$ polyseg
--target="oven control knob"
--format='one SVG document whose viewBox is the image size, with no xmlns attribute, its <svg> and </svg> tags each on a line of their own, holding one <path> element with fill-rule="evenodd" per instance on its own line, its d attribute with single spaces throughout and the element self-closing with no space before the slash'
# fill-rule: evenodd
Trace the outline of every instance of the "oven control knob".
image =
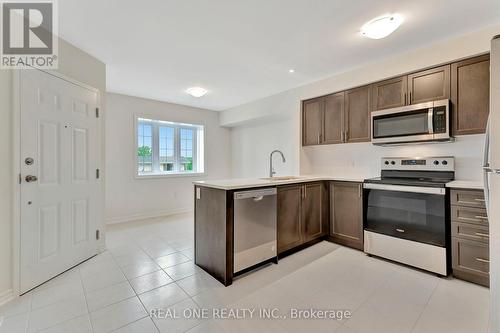
<svg viewBox="0 0 500 333">
<path fill-rule="evenodd" d="M 441 165 L 446 165 L 449 163 L 445 160 L 444 159 L 441 163 L 443 164 Z"/>
<path fill-rule="evenodd" d="M 435 164 L 433 165 L 439 165 L 440 162 L 437 160 L 436 159 L 433 163 Z"/>
<path fill-rule="evenodd" d="M 391 161 L 391 165 L 395 165 L 396 164 L 395 161 Z"/>
<path fill-rule="evenodd" d="M 389 161 L 385 161 L 385 165 L 389 165 Z"/>
</svg>

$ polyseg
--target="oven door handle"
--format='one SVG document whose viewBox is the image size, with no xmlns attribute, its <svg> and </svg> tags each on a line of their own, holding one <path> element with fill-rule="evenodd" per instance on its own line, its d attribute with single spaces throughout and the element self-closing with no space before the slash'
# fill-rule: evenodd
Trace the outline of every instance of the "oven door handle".
<svg viewBox="0 0 500 333">
<path fill-rule="evenodd" d="M 446 195 L 446 189 L 444 188 L 424 187 L 414 186 L 392 185 L 384 184 L 364 183 L 362 188 L 369 189 L 379 190 L 394 191 L 400 192 L 419 193 L 439 195 Z"/>
</svg>

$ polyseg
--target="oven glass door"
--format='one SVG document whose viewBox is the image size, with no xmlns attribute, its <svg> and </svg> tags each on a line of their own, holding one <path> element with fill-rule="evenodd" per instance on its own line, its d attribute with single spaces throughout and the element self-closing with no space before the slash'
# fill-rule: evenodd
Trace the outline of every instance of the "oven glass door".
<svg viewBox="0 0 500 333">
<path fill-rule="evenodd" d="M 373 138 L 377 139 L 397 137 L 432 134 L 432 117 L 429 121 L 429 114 L 433 115 L 429 112 L 429 108 L 424 109 L 377 116 L 373 118 Z"/>
<path fill-rule="evenodd" d="M 365 189 L 365 217 L 364 226 L 365 230 L 396 237 L 443 247 L 446 247 L 446 196 L 437 194 L 404 192 L 387 190 L 373 189 Z"/>
</svg>

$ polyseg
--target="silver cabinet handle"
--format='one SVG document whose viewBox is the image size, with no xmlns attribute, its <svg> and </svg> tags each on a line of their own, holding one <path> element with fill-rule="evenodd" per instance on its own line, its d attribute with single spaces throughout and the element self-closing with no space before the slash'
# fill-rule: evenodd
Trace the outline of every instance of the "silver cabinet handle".
<svg viewBox="0 0 500 333">
<path fill-rule="evenodd" d="M 482 216 L 478 215 L 474 217 L 477 219 L 488 220 L 488 217 L 486 216 Z"/>
<path fill-rule="evenodd" d="M 485 202 L 485 199 L 477 198 L 476 197 L 475 201 L 480 202 Z"/>
<path fill-rule="evenodd" d="M 487 234 L 476 232 L 475 235 L 480 237 L 489 238 L 489 235 Z"/>
<path fill-rule="evenodd" d="M 396 229 L 396 231 L 400 233 L 404 233 L 406 231 L 403 229 Z"/>
<path fill-rule="evenodd" d="M 263 196 L 257 196 L 253 198 L 253 201 L 257 202 L 263 200 Z"/>
<path fill-rule="evenodd" d="M 490 261 L 490 260 L 479 258 L 475 258 L 475 260 L 483 263 L 488 263 L 489 265 Z"/>
</svg>

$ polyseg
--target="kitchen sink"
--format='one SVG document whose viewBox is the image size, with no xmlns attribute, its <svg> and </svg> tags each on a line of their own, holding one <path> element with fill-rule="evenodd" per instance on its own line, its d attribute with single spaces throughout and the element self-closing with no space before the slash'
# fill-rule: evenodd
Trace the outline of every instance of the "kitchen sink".
<svg viewBox="0 0 500 333">
<path fill-rule="evenodd" d="M 282 181 L 291 180 L 300 179 L 304 177 L 294 176 L 277 176 L 273 177 L 269 177 L 259 178 L 263 180 L 274 181 Z"/>
</svg>

